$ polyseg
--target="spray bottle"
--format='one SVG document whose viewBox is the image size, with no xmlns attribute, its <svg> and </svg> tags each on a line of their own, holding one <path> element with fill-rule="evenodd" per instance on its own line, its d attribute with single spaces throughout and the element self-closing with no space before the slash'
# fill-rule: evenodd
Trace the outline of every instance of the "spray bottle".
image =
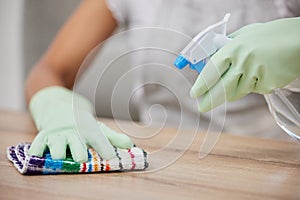
<svg viewBox="0 0 300 200">
<path fill-rule="evenodd" d="M 215 24 L 210 26 L 195 36 L 192 40 L 181 52 L 174 63 L 175 66 L 179 69 L 183 69 L 187 65 L 189 65 L 191 69 L 196 70 L 199 74 L 210 58 L 216 51 L 222 47 L 228 42 L 230 41 L 226 34 L 227 27 L 227 23 L 230 17 L 228 12 L 223 19 L 223 20 Z"/>
<path fill-rule="evenodd" d="M 200 73 L 211 57 L 215 53 L 227 43 L 231 40 L 226 34 L 227 27 L 227 23 L 230 17 L 229 12 L 221 21 L 215 24 L 210 26 L 195 36 L 192 40 L 180 53 L 180 54 L 175 61 L 174 64 L 178 69 L 182 69 L 186 66 L 189 65 L 191 69 L 195 70 Z M 281 88 L 276 89 L 270 94 L 264 95 L 269 107 L 269 109 L 276 122 L 287 134 L 296 139 L 300 141 L 300 78 L 299 78 L 284 88 L 280 89 Z"/>
</svg>

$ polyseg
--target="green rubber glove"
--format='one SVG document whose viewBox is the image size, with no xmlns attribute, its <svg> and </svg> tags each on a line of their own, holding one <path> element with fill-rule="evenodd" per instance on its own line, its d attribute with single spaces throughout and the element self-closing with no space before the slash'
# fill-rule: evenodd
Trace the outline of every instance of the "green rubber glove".
<svg viewBox="0 0 300 200">
<path fill-rule="evenodd" d="M 259 24 L 253 24 L 245 27 L 236 32 L 231 35 L 233 39 L 217 52 L 214 54 L 197 79 L 190 92 L 191 97 L 196 98 L 203 95 L 202 101 L 200 101 L 199 106 L 200 112 L 206 112 L 227 101 L 234 101 L 252 92 L 262 94 L 270 93 L 274 88 L 280 88 L 285 86 L 300 76 L 300 18 L 287 18 Z"/>
<path fill-rule="evenodd" d="M 87 99 L 80 95 L 65 88 L 57 86 L 54 86 L 43 89 L 35 94 L 32 98 L 30 102 L 29 108 L 37 128 L 39 132 L 32 143 L 28 153 L 31 155 L 42 156 L 47 147 L 49 148 L 52 159 L 62 159 L 66 158 L 67 145 L 71 152 L 73 159 L 78 162 L 85 162 L 88 160 L 87 147 L 90 146 L 94 148 L 104 159 L 111 159 L 116 157 L 113 145 L 120 148 L 128 148 L 132 147 L 132 143 L 129 137 L 123 134 L 117 133 L 100 122 L 97 122 L 94 114 L 92 105 Z"/>
</svg>

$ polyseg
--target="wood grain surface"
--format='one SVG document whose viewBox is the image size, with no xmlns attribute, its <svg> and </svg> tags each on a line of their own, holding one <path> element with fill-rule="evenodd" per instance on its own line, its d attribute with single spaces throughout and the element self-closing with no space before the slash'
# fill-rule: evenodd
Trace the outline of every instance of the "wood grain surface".
<svg viewBox="0 0 300 200">
<path fill-rule="evenodd" d="M 27 113 L 23 113 L 0 111 L 0 199 L 41 199 L 45 200 L 52 199 L 187 199 L 300 199 L 300 144 L 296 142 L 275 140 L 236 136 L 228 134 L 222 134 L 212 152 L 203 159 L 199 159 L 199 149 L 204 140 L 204 134 L 189 130 L 180 130 L 172 128 L 146 127 L 138 126 L 129 122 L 121 121 L 116 122 L 109 119 L 99 119 L 115 130 L 120 129 L 131 134 L 136 145 L 145 149 L 149 154 L 150 168 L 143 172 L 136 172 L 96 174 L 52 175 L 28 176 L 21 175 L 6 158 L 6 147 L 26 141 L 32 141 L 36 133 L 32 120 Z"/>
</svg>

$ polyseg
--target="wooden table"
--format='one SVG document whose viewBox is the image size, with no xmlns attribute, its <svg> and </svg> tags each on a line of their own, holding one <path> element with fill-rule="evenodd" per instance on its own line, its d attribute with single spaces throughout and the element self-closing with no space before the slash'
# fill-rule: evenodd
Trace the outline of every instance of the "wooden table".
<svg viewBox="0 0 300 200">
<path fill-rule="evenodd" d="M 6 147 L 21 142 L 33 140 L 36 131 L 30 118 L 27 113 L 1 112 L 0 114 L 0 199 L 73 199 L 195 199 L 300 199 L 300 144 L 295 142 L 270 140 L 255 138 L 235 136 L 228 134 L 222 134 L 217 144 L 211 153 L 203 159 L 198 158 L 199 148 L 203 139 L 203 134 L 198 133 L 194 139 L 191 131 L 183 131 L 180 140 L 184 143 L 192 142 L 188 149 L 183 146 L 167 146 L 178 130 L 170 128 L 164 128 L 154 135 L 146 139 L 136 139 L 135 143 L 150 153 L 149 158 L 153 155 L 153 162 L 146 172 L 135 172 L 96 174 L 27 176 L 21 175 L 6 158 Z M 117 129 L 116 125 L 113 120 L 101 119 L 108 125 Z M 163 166 L 159 166 L 159 162 L 172 158 L 173 162 Z M 155 129 L 149 127 L 142 129 L 144 133 L 149 133 Z M 134 126 L 125 122 L 120 122 L 129 128 Z M 183 152 L 181 148 L 186 148 Z"/>
</svg>

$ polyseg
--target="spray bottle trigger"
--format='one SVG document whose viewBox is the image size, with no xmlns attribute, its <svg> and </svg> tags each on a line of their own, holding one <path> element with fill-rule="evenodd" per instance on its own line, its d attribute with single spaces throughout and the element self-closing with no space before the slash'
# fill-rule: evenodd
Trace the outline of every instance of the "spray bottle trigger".
<svg viewBox="0 0 300 200">
<path fill-rule="evenodd" d="M 190 64 L 190 68 L 194 70 L 195 70 L 200 74 L 206 64 L 207 64 L 206 59 L 200 61 L 199 62 L 194 64 Z"/>
</svg>

